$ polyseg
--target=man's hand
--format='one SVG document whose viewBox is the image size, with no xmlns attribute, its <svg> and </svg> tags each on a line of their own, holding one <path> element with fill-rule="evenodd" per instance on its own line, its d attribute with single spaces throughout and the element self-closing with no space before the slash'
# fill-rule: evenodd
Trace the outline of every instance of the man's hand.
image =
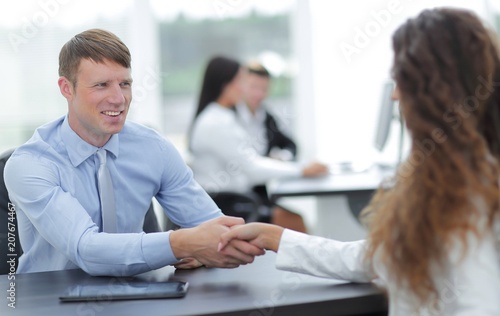
<svg viewBox="0 0 500 316">
<path fill-rule="evenodd" d="M 203 266 L 203 264 L 194 258 L 186 258 L 182 259 L 176 264 L 173 266 L 177 269 L 184 269 L 186 270 L 191 269 L 195 269 Z"/>
<path fill-rule="evenodd" d="M 316 162 L 310 164 L 303 169 L 302 174 L 305 177 L 315 177 L 324 175 L 328 173 L 328 167 L 324 164 Z"/>
<path fill-rule="evenodd" d="M 263 250 L 245 241 L 235 240 L 228 245 L 223 251 L 218 251 L 217 247 L 222 234 L 229 231 L 231 226 L 244 224 L 244 220 L 240 218 L 223 216 L 206 222 L 196 227 L 187 229 L 181 229 L 171 232 L 170 239 L 172 250 L 175 256 L 180 259 L 192 257 L 207 267 L 235 268 L 242 264 L 252 263 L 255 256 L 265 254 Z"/>
<path fill-rule="evenodd" d="M 250 223 L 245 225 L 233 226 L 229 232 L 224 233 L 221 237 L 221 241 L 218 247 L 219 251 L 224 250 L 227 246 L 236 241 L 246 241 L 255 246 L 261 249 L 268 249 L 277 252 L 281 238 L 284 229 L 282 227 L 274 225 L 262 223 Z"/>
</svg>

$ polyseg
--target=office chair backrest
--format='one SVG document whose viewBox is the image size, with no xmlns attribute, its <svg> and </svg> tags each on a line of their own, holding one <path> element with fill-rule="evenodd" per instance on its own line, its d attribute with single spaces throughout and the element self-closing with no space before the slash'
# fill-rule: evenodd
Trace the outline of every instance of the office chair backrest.
<svg viewBox="0 0 500 316">
<path fill-rule="evenodd" d="M 143 226 L 143 230 L 145 233 L 149 233 L 160 232 L 161 230 L 158 219 L 154 211 L 153 203 L 151 203 L 149 208 L 145 216 L 145 218 Z"/>
<path fill-rule="evenodd" d="M 1 179 L 0 184 L 0 274 L 7 274 L 10 272 L 16 272 L 19 257 L 22 253 L 22 251 L 18 236 L 18 231 L 17 218 L 14 209 L 14 207 L 10 202 L 7 190 L 5 185 L 3 176 L 5 164 L 15 149 L 13 149 L 6 151 L 0 155 L 0 175 Z"/>
<path fill-rule="evenodd" d="M 245 222 L 252 222 L 259 221 L 260 214 L 259 209 L 262 205 L 260 199 L 255 195 L 250 193 L 248 194 L 244 194 L 232 192 L 219 192 L 215 193 L 208 193 L 224 214 L 230 216 L 241 217 L 245 219 Z"/>
</svg>

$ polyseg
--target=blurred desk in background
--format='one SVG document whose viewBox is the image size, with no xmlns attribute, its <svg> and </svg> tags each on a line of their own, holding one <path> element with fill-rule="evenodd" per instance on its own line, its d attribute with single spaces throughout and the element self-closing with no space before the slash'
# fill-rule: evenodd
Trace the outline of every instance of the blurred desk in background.
<svg viewBox="0 0 500 316">
<path fill-rule="evenodd" d="M 317 214 L 316 225 L 313 229 L 312 234 L 344 241 L 350 241 L 365 238 L 366 232 L 358 220 L 359 213 L 365 207 L 380 184 L 384 179 L 393 175 L 395 171 L 393 167 L 374 165 L 369 167 L 352 171 L 345 170 L 343 171 L 333 168 L 331 173 L 325 176 L 317 178 L 304 178 L 300 177 L 275 179 L 267 183 L 267 191 L 272 200 L 286 197 L 317 196 Z"/>
</svg>

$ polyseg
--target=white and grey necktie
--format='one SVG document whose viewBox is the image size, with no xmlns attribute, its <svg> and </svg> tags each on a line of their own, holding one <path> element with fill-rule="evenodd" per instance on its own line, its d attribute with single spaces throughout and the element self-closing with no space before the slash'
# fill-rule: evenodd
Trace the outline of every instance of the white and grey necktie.
<svg viewBox="0 0 500 316">
<path fill-rule="evenodd" d="M 103 232 L 112 233 L 116 233 L 116 214 L 114 193 L 113 186 L 111 178 L 106 162 L 106 158 L 107 154 L 105 149 L 102 148 L 97 151 L 97 153 L 100 163 L 98 174 L 98 184 L 101 206 L 102 224 Z"/>
</svg>

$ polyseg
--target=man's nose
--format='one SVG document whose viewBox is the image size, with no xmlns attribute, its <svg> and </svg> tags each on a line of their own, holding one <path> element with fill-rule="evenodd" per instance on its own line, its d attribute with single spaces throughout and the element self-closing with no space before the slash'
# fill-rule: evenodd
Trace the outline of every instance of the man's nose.
<svg viewBox="0 0 500 316">
<path fill-rule="evenodd" d="M 123 104 L 125 101 L 125 97 L 124 92 L 120 85 L 113 85 L 109 92 L 108 98 L 108 102 L 112 103 L 113 104 Z"/>
</svg>

